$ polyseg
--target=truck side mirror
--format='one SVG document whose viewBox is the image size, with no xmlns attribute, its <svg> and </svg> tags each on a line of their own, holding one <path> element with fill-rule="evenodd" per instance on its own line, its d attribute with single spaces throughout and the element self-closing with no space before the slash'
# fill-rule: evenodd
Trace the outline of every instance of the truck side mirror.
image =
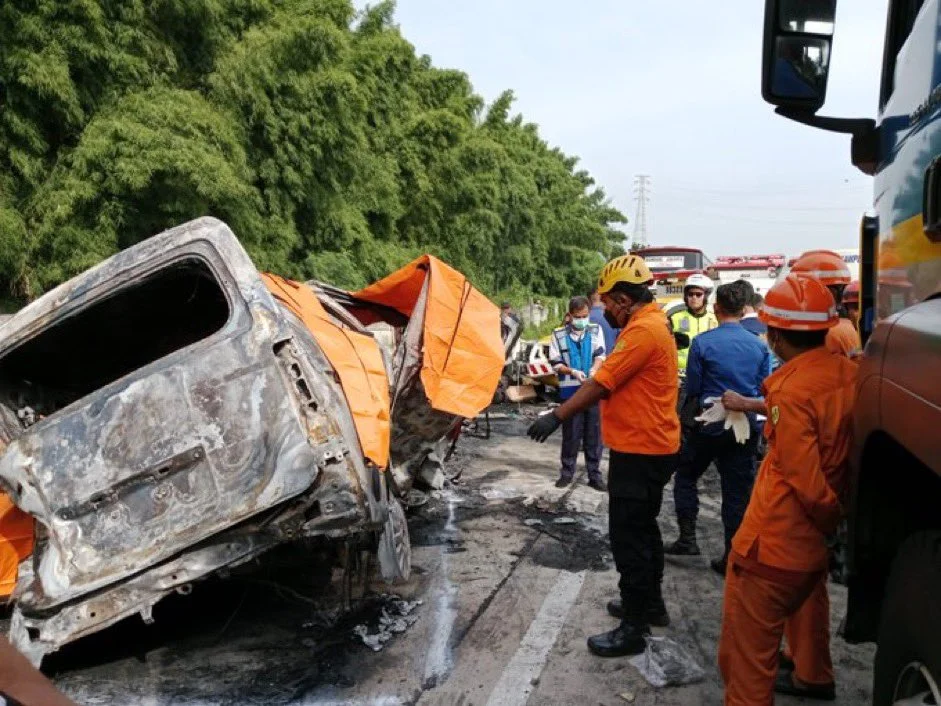
<svg viewBox="0 0 941 706">
<path fill-rule="evenodd" d="M 762 95 L 765 101 L 777 106 L 813 114 L 823 105 L 825 101 L 836 6 L 836 0 L 766 0 L 763 56 Z"/>
</svg>

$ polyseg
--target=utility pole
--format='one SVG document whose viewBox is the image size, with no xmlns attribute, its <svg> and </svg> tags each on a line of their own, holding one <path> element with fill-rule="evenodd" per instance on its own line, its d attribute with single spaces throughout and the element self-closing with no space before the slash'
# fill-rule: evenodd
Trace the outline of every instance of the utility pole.
<svg viewBox="0 0 941 706">
<path fill-rule="evenodd" d="M 647 204 L 649 199 L 648 190 L 650 186 L 650 175 L 640 174 L 635 176 L 634 181 L 634 188 L 635 200 L 637 203 L 634 222 L 632 249 L 644 248 L 648 245 L 646 215 L 647 215 Z"/>
</svg>

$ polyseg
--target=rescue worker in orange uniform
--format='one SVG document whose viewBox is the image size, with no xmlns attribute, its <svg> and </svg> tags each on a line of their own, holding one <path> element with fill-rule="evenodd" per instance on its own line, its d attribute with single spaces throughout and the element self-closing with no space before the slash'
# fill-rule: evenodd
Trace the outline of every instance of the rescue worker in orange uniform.
<svg viewBox="0 0 941 706">
<path fill-rule="evenodd" d="M 764 706 L 773 704 L 773 691 L 826 700 L 836 698 L 829 648 L 829 606 L 826 591 L 828 556 L 826 537 L 835 531 L 842 514 L 841 498 L 846 486 L 852 409 L 855 398 L 856 363 L 824 346 L 827 334 L 839 321 L 832 295 L 816 278 L 791 273 L 769 291 L 758 315 L 768 326 L 768 343 L 785 364 L 764 381 L 764 401 L 724 395 L 726 408 L 744 411 L 768 410 L 765 434 L 770 447 L 759 471 L 745 516 L 734 538 L 727 572 L 719 660 L 727 706 Z M 794 671 L 779 669 L 779 647 L 785 634 L 795 657 Z"/>
<path fill-rule="evenodd" d="M 602 439 L 610 451 L 608 487 L 610 542 L 619 579 L 620 599 L 609 602 L 607 611 L 622 621 L 616 629 L 588 638 L 589 650 L 600 656 L 619 656 L 643 653 L 651 625 L 666 626 L 670 621 L 661 593 L 664 561 L 663 545 L 657 521 L 664 487 L 672 473 L 680 441 L 680 425 L 677 413 L 677 347 L 666 317 L 654 300 L 649 287 L 654 279 L 641 257 L 628 255 L 613 260 L 602 269 L 598 287 L 609 324 L 621 330 L 613 350 L 593 377 L 580 386 L 573 396 L 559 407 L 536 420 L 529 429 L 530 437 L 541 443 L 565 421 L 601 400 Z"/>
<path fill-rule="evenodd" d="M 860 300 L 860 284 L 858 280 L 854 280 L 844 288 L 842 295 L 842 305 L 848 316 L 858 331 L 859 330 Z"/>
<path fill-rule="evenodd" d="M 814 250 L 803 253 L 791 268 L 791 272 L 807 274 L 816 278 L 824 284 L 831 293 L 836 303 L 840 318 L 838 324 L 827 333 L 826 345 L 829 351 L 840 353 L 848 357 L 857 357 L 861 352 L 861 341 L 855 324 L 842 306 L 843 289 L 851 282 L 850 272 L 842 257 L 837 253 L 827 250 Z"/>
</svg>

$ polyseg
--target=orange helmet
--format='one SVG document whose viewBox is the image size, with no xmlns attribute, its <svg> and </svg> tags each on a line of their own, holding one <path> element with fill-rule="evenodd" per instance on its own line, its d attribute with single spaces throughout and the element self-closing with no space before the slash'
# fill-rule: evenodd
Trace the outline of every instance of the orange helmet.
<svg viewBox="0 0 941 706">
<path fill-rule="evenodd" d="M 860 284 L 858 280 L 854 280 L 843 290 L 842 297 L 842 302 L 844 305 L 849 304 L 859 304 L 860 290 Z"/>
<path fill-rule="evenodd" d="M 837 253 L 827 250 L 811 250 L 802 254 L 791 268 L 791 273 L 803 273 L 817 278 L 826 286 L 850 284 L 851 278 L 849 269 L 841 256 Z"/>
<path fill-rule="evenodd" d="M 799 331 L 823 330 L 836 326 L 839 320 L 833 297 L 824 284 L 817 278 L 804 274 L 792 272 L 769 290 L 759 310 L 759 318 L 770 327 Z"/>
</svg>

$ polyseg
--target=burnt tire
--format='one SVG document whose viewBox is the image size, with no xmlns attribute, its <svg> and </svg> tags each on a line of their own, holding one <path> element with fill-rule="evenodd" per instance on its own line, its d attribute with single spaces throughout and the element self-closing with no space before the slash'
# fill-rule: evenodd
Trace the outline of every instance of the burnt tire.
<svg viewBox="0 0 941 706">
<path fill-rule="evenodd" d="M 941 592 L 941 531 L 919 532 L 905 540 L 896 554 L 887 583 L 882 609 L 874 671 L 873 706 L 892 706 L 896 704 L 935 704 L 939 694 L 931 695 L 941 680 L 941 601 L 937 600 Z"/>
<path fill-rule="evenodd" d="M 411 563 L 410 537 L 405 512 L 400 502 L 393 497 L 389 497 L 389 511 L 380 536 L 377 554 L 382 578 L 387 582 L 393 582 L 397 580 L 406 580 L 410 577 Z"/>
</svg>

